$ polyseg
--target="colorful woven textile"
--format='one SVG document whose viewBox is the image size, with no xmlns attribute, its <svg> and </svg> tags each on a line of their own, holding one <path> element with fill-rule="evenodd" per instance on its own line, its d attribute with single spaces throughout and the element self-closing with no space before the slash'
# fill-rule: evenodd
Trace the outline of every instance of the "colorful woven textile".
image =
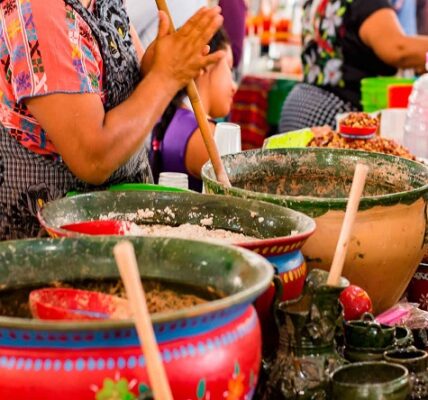
<svg viewBox="0 0 428 400">
<path fill-rule="evenodd" d="M 269 131 L 269 125 L 267 121 L 268 101 L 268 94 L 275 80 L 256 77 L 246 76 L 241 82 L 233 101 L 230 120 L 241 126 L 242 149 L 245 150 L 256 148 L 260 148 Z"/>
<path fill-rule="evenodd" d="M 35 0 L 29 1 L 7 0 L 0 3 L 0 61 L 4 71 L 0 80 L 0 122 L 6 129 L 21 145 L 38 154 L 57 156 L 55 148 L 40 125 L 31 114 L 22 99 L 54 93 L 95 93 L 103 97 L 103 84 L 102 80 L 103 62 L 98 45 L 85 21 L 72 7 L 59 0 Z"/>
</svg>

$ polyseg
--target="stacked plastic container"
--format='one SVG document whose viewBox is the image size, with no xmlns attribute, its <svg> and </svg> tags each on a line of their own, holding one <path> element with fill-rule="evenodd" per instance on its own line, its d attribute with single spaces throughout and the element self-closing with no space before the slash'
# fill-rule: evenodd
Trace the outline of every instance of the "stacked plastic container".
<svg viewBox="0 0 428 400">
<path fill-rule="evenodd" d="M 361 81 L 361 95 L 363 110 L 366 112 L 372 112 L 388 108 L 388 90 L 391 85 L 408 85 L 413 83 L 414 79 L 393 77 L 374 77 L 372 78 L 366 78 Z"/>
</svg>

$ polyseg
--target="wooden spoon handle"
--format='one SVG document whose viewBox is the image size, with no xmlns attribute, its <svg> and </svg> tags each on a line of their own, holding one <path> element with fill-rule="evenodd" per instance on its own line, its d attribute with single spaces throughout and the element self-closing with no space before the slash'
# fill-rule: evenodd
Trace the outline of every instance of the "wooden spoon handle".
<svg viewBox="0 0 428 400">
<path fill-rule="evenodd" d="M 120 241 L 113 249 L 114 255 L 125 287 L 128 300 L 130 304 L 142 350 L 146 359 L 148 374 L 155 400 L 173 400 L 172 394 L 156 340 L 148 309 L 133 246 L 129 241 Z"/>
<path fill-rule="evenodd" d="M 327 285 L 336 286 L 339 284 L 351 236 L 359 205 L 360 199 L 362 194 L 369 169 L 367 165 L 361 164 L 357 164 L 354 175 L 351 189 L 342 226 L 334 256 L 327 281 Z"/>
<path fill-rule="evenodd" d="M 197 121 L 210 159 L 217 179 L 221 183 L 226 187 L 231 187 L 231 185 L 223 164 L 219 152 L 209 125 L 207 117 L 194 80 L 191 80 L 187 87 L 187 93 L 190 101 Z M 156 0 L 158 10 L 162 10 L 168 15 L 170 22 L 169 32 L 174 32 L 175 30 L 174 24 L 165 0 Z"/>
</svg>

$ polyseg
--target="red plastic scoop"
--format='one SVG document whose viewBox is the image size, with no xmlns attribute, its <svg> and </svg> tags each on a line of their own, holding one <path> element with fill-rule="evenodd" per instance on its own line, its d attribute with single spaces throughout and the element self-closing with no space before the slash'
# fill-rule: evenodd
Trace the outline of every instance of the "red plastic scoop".
<svg viewBox="0 0 428 400">
<path fill-rule="evenodd" d="M 88 320 L 111 319 L 129 319 L 131 315 L 130 309 L 127 300 L 116 296 L 94 291 L 90 291 L 68 288 L 45 288 L 32 291 L 29 296 L 30 309 L 33 317 L 44 320 Z"/>
<path fill-rule="evenodd" d="M 138 234 L 139 227 L 135 223 L 127 221 L 113 220 L 94 220 L 92 221 L 86 221 L 78 222 L 70 224 L 62 225 L 61 228 L 67 230 L 78 233 L 92 235 L 113 235 Z"/>
</svg>

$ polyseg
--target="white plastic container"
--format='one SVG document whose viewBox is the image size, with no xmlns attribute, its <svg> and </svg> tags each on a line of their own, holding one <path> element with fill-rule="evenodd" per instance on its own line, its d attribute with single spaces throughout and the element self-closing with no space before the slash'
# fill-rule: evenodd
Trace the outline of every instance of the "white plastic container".
<svg viewBox="0 0 428 400">
<path fill-rule="evenodd" d="M 217 145 L 220 155 L 234 154 L 241 151 L 241 130 L 239 125 L 232 123 L 225 122 L 221 122 L 216 124 L 214 135 L 214 139 Z"/>
<path fill-rule="evenodd" d="M 159 185 L 173 187 L 183 189 L 188 189 L 188 175 L 184 173 L 172 172 L 162 172 L 159 176 Z"/>
</svg>

